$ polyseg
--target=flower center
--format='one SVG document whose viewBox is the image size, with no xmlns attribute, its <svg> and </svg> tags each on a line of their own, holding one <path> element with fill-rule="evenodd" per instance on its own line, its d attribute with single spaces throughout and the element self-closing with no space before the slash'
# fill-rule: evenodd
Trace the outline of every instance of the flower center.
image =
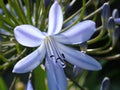
<svg viewBox="0 0 120 90">
<path fill-rule="evenodd" d="M 60 53 L 57 47 L 57 45 L 54 39 L 52 38 L 54 37 L 49 36 L 48 38 L 48 35 L 45 39 L 46 49 L 47 47 L 47 52 L 51 60 L 54 60 L 54 62 L 59 64 L 63 67 L 61 68 L 65 68 L 66 66 L 65 61 L 65 57 L 63 53 Z"/>
</svg>

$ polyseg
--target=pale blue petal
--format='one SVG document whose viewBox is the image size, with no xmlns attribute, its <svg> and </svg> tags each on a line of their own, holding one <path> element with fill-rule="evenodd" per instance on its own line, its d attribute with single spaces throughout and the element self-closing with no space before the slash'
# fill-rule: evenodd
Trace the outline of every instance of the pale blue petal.
<svg viewBox="0 0 120 90">
<path fill-rule="evenodd" d="M 56 78 L 54 68 L 52 60 L 51 62 L 47 59 L 46 58 L 46 63 L 45 63 L 47 74 L 48 84 L 49 90 L 58 90 Z"/>
<path fill-rule="evenodd" d="M 50 9 L 49 16 L 48 29 L 48 35 L 54 34 L 58 34 L 56 33 L 60 32 L 61 28 L 62 28 L 63 20 L 63 16 L 61 8 L 57 1 L 55 1 L 53 5 L 52 5 Z"/>
<path fill-rule="evenodd" d="M 31 71 L 35 68 L 41 63 L 45 56 L 46 51 L 44 45 L 45 44 L 41 44 L 41 46 L 33 52 L 27 56 L 23 58 L 23 59 L 18 62 L 17 63 L 14 67 L 13 72 L 16 73 L 23 73 L 30 72 Z"/>
<path fill-rule="evenodd" d="M 17 41 L 21 44 L 25 46 L 31 47 L 35 47 L 40 45 L 42 40 L 43 40 L 44 36 L 42 32 L 38 29 L 35 27 L 31 25 L 19 25 L 21 26 L 17 26 L 14 30 L 14 34 Z"/>
<path fill-rule="evenodd" d="M 88 40 L 89 38 L 90 40 L 90 38 L 93 34 L 95 31 L 95 22 L 94 22 L 90 20 L 86 20 L 86 21 L 81 22 L 77 24 L 68 30 L 60 34 L 58 34 L 54 36 L 56 40 L 65 44 L 75 44 L 82 43 Z"/>
<path fill-rule="evenodd" d="M 65 74 L 63 69 L 60 65 L 56 64 L 54 68 L 55 68 L 56 75 L 57 79 L 57 83 L 59 88 L 58 90 L 67 90 L 67 82 Z"/>
<path fill-rule="evenodd" d="M 58 47 L 59 47 L 59 51 L 64 54 L 65 58 L 65 60 L 69 62 L 74 65 L 77 65 L 75 66 L 80 67 L 84 69 L 91 70 L 100 70 L 101 68 L 101 67 L 100 63 L 95 60 L 95 59 L 91 57 L 86 54 L 76 50 L 68 47 L 59 43 L 57 43 Z"/>
<path fill-rule="evenodd" d="M 27 84 L 27 86 L 26 90 L 33 90 L 33 87 L 31 81 L 29 80 Z"/>
<path fill-rule="evenodd" d="M 67 90 L 67 83 L 66 76 L 65 76 L 63 68 L 57 63 L 52 60 L 50 60 L 49 56 L 46 60 L 46 63 L 45 63 L 47 71 L 48 82 L 49 90 Z"/>
</svg>

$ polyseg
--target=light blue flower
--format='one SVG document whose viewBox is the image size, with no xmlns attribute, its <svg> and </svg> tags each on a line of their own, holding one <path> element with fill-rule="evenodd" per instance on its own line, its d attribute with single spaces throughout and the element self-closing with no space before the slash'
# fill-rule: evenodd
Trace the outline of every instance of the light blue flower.
<svg viewBox="0 0 120 90">
<path fill-rule="evenodd" d="M 84 69 L 93 70 L 99 70 L 101 69 L 101 65 L 93 58 L 87 55 L 86 54 L 71 48 L 67 46 L 64 45 L 67 44 L 78 44 L 86 41 L 91 37 L 95 30 L 95 24 L 93 21 L 89 20 L 84 21 L 77 24 L 68 30 L 63 32 L 61 32 L 61 30 L 63 22 L 63 17 L 61 8 L 57 1 L 55 1 L 53 5 L 51 7 L 49 13 L 48 32 L 42 32 L 37 28 L 31 25 L 23 25 L 17 26 L 14 30 L 14 34 L 17 41 L 21 44 L 28 47 L 38 47 L 36 50 L 21 60 L 14 66 L 13 72 L 16 73 L 25 73 L 31 71 L 37 67 L 43 60 L 46 56 L 45 66 L 47 71 L 48 82 L 49 90 L 66 90 L 67 86 L 67 83 L 66 76 L 65 76 L 63 68 L 65 67 L 65 60 L 70 63 L 77 66 L 78 67 L 80 67 Z"/>
</svg>

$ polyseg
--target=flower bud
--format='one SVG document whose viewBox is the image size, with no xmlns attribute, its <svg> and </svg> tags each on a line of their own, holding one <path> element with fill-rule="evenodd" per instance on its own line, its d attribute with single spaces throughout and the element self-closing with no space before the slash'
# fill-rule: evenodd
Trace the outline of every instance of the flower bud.
<svg viewBox="0 0 120 90">
<path fill-rule="evenodd" d="M 105 77 L 102 82 L 101 85 L 100 90 L 109 90 L 110 86 L 110 81 L 108 77 Z"/>
<path fill-rule="evenodd" d="M 74 65 L 73 70 L 73 76 L 74 78 L 77 77 L 81 72 L 82 74 L 83 69 Z"/>
<path fill-rule="evenodd" d="M 107 23 L 108 27 L 107 25 L 108 31 L 110 36 L 112 36 L 115 29 L 115 23 L 113 17 L 110 17 L 108 20 L 108 25 Z"/>
<path fill-rule="evenodd" d="M 114 9 L 112 13 L 112 16 L 115 20 L 115 18 L 119 18 L 119 14 L 118 9 Z"/>
<path fill-rule="evenodd" d="M 118 9 L 114 9 L 112 13 L 112 16 L 114 19 L 115 24 L 120 24 L 120 21 Z"/>
<path fill-rule="evenodd" d="M 116 28 L 113 34 L 112 40 L 113 38 L 112 42 L 112 45 L 115 46 L 119 38 L 120 34 L 120 27 Z"/>
<path fill-rule="evenodd" d="M 50 3 L 51 0 L 44 0 L 44 3 L 45 7 L 48 7 Z"/>
<path fill-rule="evenodd" d="M 105 28 L 107 28 L 107 23 L 108 19 L 110 16 L 110 7 L 108 3 L 104 3 L 103 8 L 101 13 L 101 17 L 103 28 L 107 29 Z"/>
</svg>

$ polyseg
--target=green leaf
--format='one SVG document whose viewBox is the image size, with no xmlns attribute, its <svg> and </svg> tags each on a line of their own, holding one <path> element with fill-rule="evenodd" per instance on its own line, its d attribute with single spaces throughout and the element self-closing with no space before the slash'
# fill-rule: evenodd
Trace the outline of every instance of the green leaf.
<svg viewBox="0 0 120 90">
<path fill-rule="evenodd" d="M 34 84 L 35 88 L 35 90 L 46 90 L 45 80 L 46 78 L 45 79 L 46 75 L 45 77 L 45 72 L 39 65 L 33 72 L 34 82 L 35 86 Z"/>
<path fill-rule="evenodd" d="M 7 88 L 3 79 L 2 78 L 1 76 L 0 79 L 0 90 L 7 90 Z"/>
</svg>

